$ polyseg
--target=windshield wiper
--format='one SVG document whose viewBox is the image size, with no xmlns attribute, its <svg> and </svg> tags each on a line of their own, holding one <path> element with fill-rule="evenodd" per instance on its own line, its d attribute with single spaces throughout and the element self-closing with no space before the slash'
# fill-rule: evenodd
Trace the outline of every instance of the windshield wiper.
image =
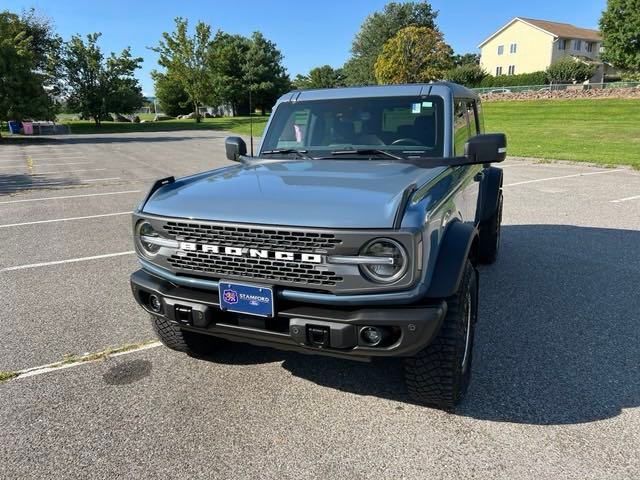
<svg viewBox="0 0 640 480">
<path fill-rule="evenodd" d="M 384 150 L 378 149 L 351 149 L 349 150 L 338 150 L 330 152 L 332 156 L 349 155 L 381 155 L 398 160 L 404 160 L 404 158 L 400 156 L 396 155 Z"/>
<path fill-rule="evenodd" d="M 308 154 L 307 156 L 308 151 L 301 149 L 275 149 L 269 150 L 262 151 L 260 155 L 265 155 L 288 154 L 296 154 L 299 158 L 308 159 L 312 159 Z"/>
</svg>

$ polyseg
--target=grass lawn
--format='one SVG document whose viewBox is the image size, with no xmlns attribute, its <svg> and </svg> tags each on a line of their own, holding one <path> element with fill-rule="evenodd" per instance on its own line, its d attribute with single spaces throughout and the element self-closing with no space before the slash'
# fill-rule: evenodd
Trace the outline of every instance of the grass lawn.
<svg viewBox="0 0 640 480">
<path fill-rule="evenodd" d="M 506 132 L 508 139 L 508 154 L 515 156 L 520 156 L 591 162 L 601 164 L 625 164 L 640 168 L 640 99 L 581 99 L 579 100 L 552 100 L 489 102 L 483 103 L 486 132 Z"/>
<path fill-rule="evenodd" d="M 72 134 L 107 133 L 154 132 L 184 130 L 228 130 L 243 135 L 249 135 L 249 117 L 222 117 L 220 118 L 210 118 L 202 119 L 201 123 L 196 123 L 195 120 L 167 120 L 159 122 L 131 123 L 107 122 L 102 122 L 101 127 L 96 127 L 93 122 L 85 121 L 77 121 L 61 119 L 61 123 L 69 126 Z M 261 136 L 268 117 L 257 116 L 253 118 L 254 136 Z M 143 114 L 140 119 L 146 119 Z M 154 118 L 152 114 L 150 118 Z"/>
</svg>

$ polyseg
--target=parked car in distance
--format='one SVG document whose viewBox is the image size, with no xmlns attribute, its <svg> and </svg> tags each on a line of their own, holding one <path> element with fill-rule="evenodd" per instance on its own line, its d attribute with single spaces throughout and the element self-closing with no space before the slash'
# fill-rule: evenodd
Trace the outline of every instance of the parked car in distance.
<svg viewBox="0 0 640 480">
<path fill-rule="evenodd" d="M 498 94 L 502 94 L 511 93 L 511 90 L 506 88 L 495 88 L 497 89 L 493 89 L 486 93 Z"/>
<path fill-rule="evenodd" d="M 450 410 L 463 398 L 470 381 L 475 329 L 478 318 L 479 264 L 495 262 L 499 249 L 502 212 L 502 170 L 489 165 L 506 157 L 506 137 L 502 134 L 484 134 L 480 98 L 469 89 L 450 83 L 436 83 L 297 91 L 281 96 L 274 108 L 256 155 L 248 157 L 246 143 L 239 137 L 228 137 L 224 148 L 233 165 L 178 179 L 159 179 L 133 214 L 134 243 L 142 268 L 130 276 L 134 298 L 149 313 L 160 340 L 170 348 L 194 355 L 207 354 L 231 341 L 349 359 L 369 361 L 381 357 L 403 357 L 405 383 L 414 402 Z"/>
</svg>

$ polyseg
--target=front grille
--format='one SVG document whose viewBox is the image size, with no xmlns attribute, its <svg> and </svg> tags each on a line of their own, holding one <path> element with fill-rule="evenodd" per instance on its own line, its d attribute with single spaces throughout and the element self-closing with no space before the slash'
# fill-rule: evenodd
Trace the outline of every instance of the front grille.
<svg viewBox="0 0 640 480">
<path fill-rule="evenodd" d="M 231 246 L 284 250 L 294 252 L 317 253 L 317 251 L 328 252 L 343 242 L 333 234 L 279 229 L 214 225 L 169 221 L 162 227 L 171 236 L 184 241 L 220 245 L 233 245 Z"/>
<path fill-rule="evenodd" d="M 258 259 L 221 255 L 211 255 L 200 252 L 185 252 L 181 255 L 173 255 L 168 258 L 168 262 L 177 269 L 205 273 L 222 278 L 227 277 L 239 277 L 273 281 L 278 282 L 289 282 L 303 285 L 326 286 L 335 286 L 344 279 L 331 271 L 320 271 L 315 269 L 313 265 L 297 262 L 285 262 L 272 260 Z"/>
<path fill-rule="evenodd" d="M 195 251 L 180 251 L 167 258 L 167 262 L 179 271 L 194 273 L 202 273 L 209 276 L 221 278 L 242 278 L 268 281 L 276 283 L 290 283 L 299 286 L 312 286 L 319 289 L 334 287 L 344 280 L 342 276 L 337 275 L 334 271 L 326 270 L 326 266 L 302 262 L 252 258 Z M 193 223 L 169 221 L 162 227 L 168 235 L 182 241 L 223 246 L 228 246 L 305 253 L 320 253 L 325 254 L 342 244 L 342 240 L 330 233 L 295 230 Z"/>
</svg>

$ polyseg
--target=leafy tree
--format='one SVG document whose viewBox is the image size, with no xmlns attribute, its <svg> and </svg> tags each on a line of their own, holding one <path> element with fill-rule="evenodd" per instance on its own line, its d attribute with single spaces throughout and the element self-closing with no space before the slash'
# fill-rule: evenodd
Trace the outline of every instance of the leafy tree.
<svg viewBox="0 0 640 480">
<path fill-rule="evenodd" d="M 352 56 L 347 62 L 344 67 L 347 83 L 351 85 L 363 85 L 376 83 L 375 64 L 386 42 L 394 36 L 400 30 L 409 26 L 415 26 L 436 29 L 435 21 L 437 13 L 427 1 L 405 3 L 393 2 L 388 3 L 381 12 L 376 12 L 366 18 L 355 38 L 352 45 Z"/>
<path fill-rule="evenodd" d="M 548 67 L 546 71 L 548 80 L 552 83 L 576 83 L 583 82 L 591 78 L 596 70 L 596 66 L 571 57 L 564 57 L 559 60 Z"/>
<path fill-rule="evenodd" d="M 234 115 L 238 114 L 239 110 L 248 104 L 248 86 L 245 80 L 245 65 L 251 42 L 248 38 L 240 35 L 231 35 L 218 30 L 211 46 L 209 57 L 212 80 L 212 86 L 216 102 L 220 104 L 227 104 L 231 106 Z"/>
<path fill-rule="evenodd" d="M 32 9 L 21 17 L 8 11 L 0 12 L 0 121 L 12 119 L 20 120 L 29 117 L 44 119 L 54 119 L 57 108 L 56 96 L 59 92 L 59 80 L 53 74 L 57 65 L 59 44 L 59 40 L 49 23 L 36 17 L 35 13 Z"/>
<path fill-rule="evenodd" d="M 604 49 L 603 59 L 611 63 L 617 68 L 634 72 L 640 72 L 640 0 L 608 0 L 607 7 L 600 20 L 600 26 L 604 39 L 603 45 Z"/>
<path fill-rule="evenodd" d="M 179 115 L 187 114 L 192 111 L 192 105 L 189 98 L 180 81 L 167 74 L 154 71 L 151 72 L 151 76 L 154 81 L 155 93 L 161 109 L 166 114 L 175 117 Z"/>
<path fill-rule="evenodd" d="M 283 56 L 274 43 L 268 40 L 259 32 L 254 32 L 251 37 L 251 43 L 246 53 L 246 60 L 243 67 L 244 71 L 244 80 L 251 92 L 253 99 L 253 104 L 260 109 L 263 116 L 267 108 L 273 105 L 279 96 L 286 92 L 290 87 L 290 81 L 283 64 Z"/>
<path fill-rule="evenodd" d="M 211 27 L 203 22 L 198 22 L 195 27 L 194 35 L 190 36 L 188 32 L 188 21 L 178 16 L 175 20 L 175 31 L 171 33 L 164 32 L 158 46 L 152 49 L 160 55 L 159 64 L 164 67 L 169 75 L 180 81 L 182 87 L 187 94 L 196 114 L 196 122 L 200 122 L 199 107 L 211 100 L 212 94 L 212 85 L 211 74 L 209 70 L 209 52 L 211 44 Z"/>
<path fill-rule="evenodd" d="M 458 54 L 454 55 L 452 59 L 455 67 L 459 67 L 469 65 L 480 65 L 480 54 L 472 53 L 467 53 L 465 54 Z"/>
<path fill-rule="evenodd" d="M 65 42 L 62 61 L 68 91 L 67 106 L 87 117 L 93 118 L 97 126 L 111 112 L 117 114 L 131 113 L 142 105 L 143 99 L 140 85 L 134 74 L 142 62 L 142 58 L 132 57 L 129 46 L 117 57 L 113 52 L 106 59 L 97 43 L 101 33 L 93 33 L 86 36 L 86 42 L 78 35 L 72 36 L 70 41 Z"/>
<path fill-rule="evenodd" d="M 427 82 L 443 78 L 445 72 L 451 68 L 452 64 L 451 60 L 452 52 L 451 47 L 444 42 L 443 35 L 437 30 L 431 28 L 410 26 L 401 30 L 385 44 L 375 64 L 375 75 L 379 83 L 408 83 Z"/>
<path fill-rule="evenodd" d="M 346 86 L 344 75 L 342 69 L 335 69 L 328 65 L 321 66 L 311 69 L 308 75 L 297 75 L 293 83 L 293 86 L 298 89 L 308 89 L 331 88 Z"/>
<path fill-rule="evenodd" d="M 473 64 L 465 64 L 449 70 L 445 73 L 444 78 L 452 82 L 460 84 L 469 87 L 478 87 L 487 74 L 479 65 Z"/>
</svg>

